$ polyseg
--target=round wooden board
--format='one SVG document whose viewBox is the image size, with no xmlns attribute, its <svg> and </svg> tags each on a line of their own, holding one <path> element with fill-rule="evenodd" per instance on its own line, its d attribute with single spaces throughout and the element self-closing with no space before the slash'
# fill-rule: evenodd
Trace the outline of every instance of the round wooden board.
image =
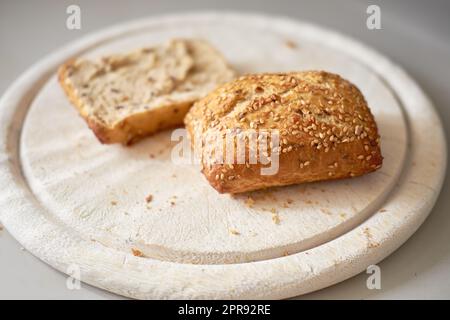
<svg viewBox="0 0 450 320">
<path fill-rule="evenodd" d="M 446 149 L 442 127 L 430 102 L 413 80 L 383 56 L 344 36 L 307 24 L 255 15 L 203 13 L 161 17 L 126 24 L 92 35 L 62 49 L 33 67 L 10 88 L 0 102 L 1 143 L 0 198 L 0 220 L 30 252 L 64 273 L 69 265 L 75 264 L 81 268 L 81 280 L 116 293 L 137 298 L 284 298 L 312 291 L 346 279 L 385 257 L 405 241 L 421 224 L 429 212 L 439 192 L 445 171 Z M 236 196 L 219 195 L 207 184 L 196 166 L 175 164 L 171 159 L 173 143 L 168 130 L 128 148 L 100 145 L 62 93 L 54 74 L 58 64 L 75 55 L 94 57 L 163 42 L 172 37 L 202 37 L 213 43 L 240 73 L 253 72 L 322 69 L 338 73 L 355 83 L 364 94 L 379 125 L 384 163 L 383 168 L 375 173 L 355 179 L 301 185 Z M 130 252 L 134 249 L 141 251 L 145 257 L 136 257 Z M 150 193 L 154 200 L 148 205 L 145 199 Z M 273 210 L 279 218 L 279 224 L 273 218 Z M 249 196 L 255 203 L 249 206 Z"/>
</svg>

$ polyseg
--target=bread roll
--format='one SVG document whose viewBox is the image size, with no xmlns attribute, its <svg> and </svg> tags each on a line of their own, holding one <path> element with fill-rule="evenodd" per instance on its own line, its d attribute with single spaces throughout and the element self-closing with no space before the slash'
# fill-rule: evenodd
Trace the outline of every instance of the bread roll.
<svg viewBox="0 0 450 320">
<path fill-rule="evenodd" d="M 270 187 L 324 180 L 339 179 L 360 176 L 379 169 L 382 165 L 382 156 L 380 150 L 380 139 L 375 121 L 362 94 L 355 85 L 337 75 L 322 71 L 249 75 L 243 76 L 219 87 L 204 98 L 195 103 L 186 116 L 185 123 L 193 145 L 211 145 L 211 141 L 205 143 L 204 138 L 212 136 L 219 138 L 230 132 L 236 132 L 240 135 L 253 131 L 260 132 L 279 132 L 279 145 L 273 145 L 270 155 L 278 156 L 278 168 L 274 174 L 262 174 L 261 168 L 269 167 L 260 161 L 251 164 L 249 153 L 254 151 L 249 145 L 245 145 L 246 159 L 244 163 L 237 161 L 237 151 L 232 163 L 218 162 L 214 152 L 202 152 L 202 171 L 209 183 L 220 193 L 238 193 Z M 258 154 L 266 153 L 258 148 Z M 234 149 L 237 143 L 234 139 Z"/>
</svg>

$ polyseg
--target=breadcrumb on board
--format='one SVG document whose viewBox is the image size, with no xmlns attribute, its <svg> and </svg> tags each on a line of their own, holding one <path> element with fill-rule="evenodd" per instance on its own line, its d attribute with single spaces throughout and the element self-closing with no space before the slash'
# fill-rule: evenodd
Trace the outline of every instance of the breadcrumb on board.
<svg viewBox="0 0 450 320">
<path fill-rule="evenodd" d="M 230 234 L 235 235 L 240 235 L 240 231 L 239 233 L 238 231 L 234 229 L 231 229 L 229 230 Z"/>
<path fill-rule="evenodd" d="M 144 257 L 144 255 L 140 250 L 132 248 L 131 250 L 133 255 L 137 257 Z"/>
<path fill-rule="evenodd" d="M 149 203 L 153 200 L 153 196 L 154 195 L 150 194 L 146 196 L 145 200 L 148 204 Z"/>
</svg>

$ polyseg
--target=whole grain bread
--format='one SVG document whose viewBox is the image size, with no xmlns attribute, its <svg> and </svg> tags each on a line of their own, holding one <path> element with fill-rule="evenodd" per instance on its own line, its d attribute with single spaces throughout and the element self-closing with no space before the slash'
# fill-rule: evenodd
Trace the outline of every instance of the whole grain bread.
<svg viewBox="0 0 450 320">
<path fill-rule="evenodd" d="M 236 132 L 240 135 L 253 130 L 260 131 L 279 132 L 279 144 L 270 151 L 279 156 L 277 173 L 270 175 L 261 175 L 261 167 L 268 167 L 261 162 L 251 163 L 247 160 L 243 163 L 219 163 L 213 152 L 201 152 L 202 171 L 211 185 L 221 193 L 237 193 L 275 186 L 280 186 L 315 181 L 359 176 L 380 169 L 383 159 L 380 150 L 380 139 L 375 121 L 362 94 L 355 85 L 337 75 L 321 71 L 307 71 L 290 73 L 249 75 L 241 77 L 219 87 L 204 98 L 195 103 L 186 116 L 185 121 L 193 145 L 205 145 L 204 137 L 222 137 L 228 132 Z M 249 148 L 247 144 L 245 151 L 248 159 Z"/>
<path fill-rule="evenodd" d="M 160 130 L 181 125 L 185 115 L 193 103 L 218 85 L 234 78 L 234 73 L 220 53 L 204 40 L 192 39 L 173 39 L 167 43 L 126 53 L 107 56 L 95 61 L 80 58 L 71 60 L 60 67 L 58 73 L 59 81 L 66 94 L 101 142 L 129 144 Z"/>
</svg>

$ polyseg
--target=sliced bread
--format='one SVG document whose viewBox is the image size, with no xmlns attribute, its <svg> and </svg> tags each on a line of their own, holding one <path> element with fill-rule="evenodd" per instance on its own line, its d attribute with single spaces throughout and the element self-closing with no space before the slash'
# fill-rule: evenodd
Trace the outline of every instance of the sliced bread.
<svg viewBox="0 0 450 320">
<path fill-rule="evenodd" d="M 59 81 L 66 94 L 98 138 L 103 143 L 115 143 L 130 144 L 144 137 L 164 129 L 181 125 L 184 117 L 193 103 L 204 96 L 219 84 L 229 81 L 234 77 L 234 73 L 220 53 L 204 40 L 190 39 L 174 39 L 165 44 L 138 50 L 124 54 L 117 54 L 104 57 L 96 61 L 80 58 L 71 60 L 60 67 L 58 73 Z"/>
</svg>

